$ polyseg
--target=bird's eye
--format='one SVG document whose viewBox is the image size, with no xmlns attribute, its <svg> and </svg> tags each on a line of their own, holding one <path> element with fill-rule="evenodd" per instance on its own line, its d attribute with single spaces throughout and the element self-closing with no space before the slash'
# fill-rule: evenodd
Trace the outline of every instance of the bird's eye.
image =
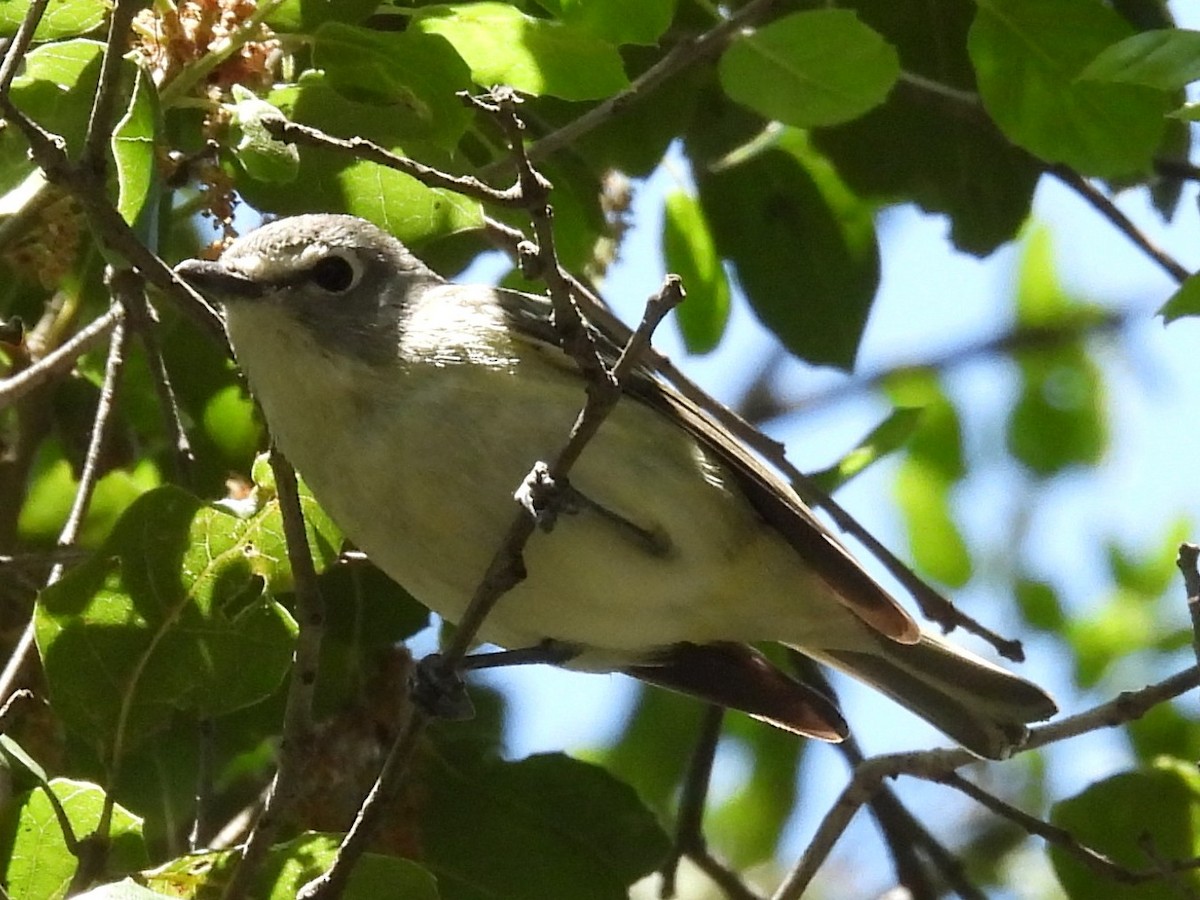
<svg viewBox="0 0 1200 900">
<path fill-rule="evenodd" d="M 362 264 L 357 258 L 347 253 L 334 251 L 314 264 L 309 271 L 309 279 L 316 285 L 329 293 L 343 293 L 356 286 L 363 274 Z"/>
</svg>

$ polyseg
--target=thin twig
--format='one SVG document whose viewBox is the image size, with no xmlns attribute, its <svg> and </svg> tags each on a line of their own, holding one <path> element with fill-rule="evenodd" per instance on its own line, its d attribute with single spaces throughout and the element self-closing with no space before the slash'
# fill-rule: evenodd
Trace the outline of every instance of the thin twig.
<svg viewBox="0 0 1200 900">
<path fill-rule="evenodd" d="M 0 96 L 7 98 L 13 81 L 32 42 L 37 27 L 41 20 L 50 0 L 33 0 L 15 34 L 7 46 L 2 64 L 0 64 Z"/>
<path fill-rule="evenodd" d="M 1046 171 L 1076 192 L 1165 271 L 1177 282 L 1182 282 L 1190 276 L 1190 271 L 1159 247 L 1116 206 L 1111 199 L 1080 174 L 1062 164 L 1047 166 Z"/>
<path fill-rule="evenodd" d="M 1029 814 L 986 791 L 955 773 L 947 773 L 931 779 L 951 787 L 969 797 L 996 815 L 1013 822 L 1027 833 L 1041 838 L 1070 856 L 1096 874 L 1122 884 L 1140 884 L 1162 879 L 1166 875 L 1200 869 L 1200 858 L 1176 861 L 1164 860 L 1161 866 L 1143 870 L 1132 870 L 1115 862 L 1105 854 L 1082 844 L 1068 831 Z"/>
<path fill-rule="evenodd" d="M 124 61 L 124 49 L 128 41 L 134 17 L 140 3 L 135 0 L 116 0 L 110 15 L 109 30 L 93 103 L 90 111 L 80 165 L 99 179 L 103 178 L 109 154 L 109 142 L 112 136 L 113 115 Z"/>
<path fill-rule="evenodd" d="M 170 457 L 172 469 L 171 473 L 175 480 L 189 483 L 195 462 L 195 458 L 166 365 L 159 339 L 159 321 L 155 310 L 146 297 L 143 280 L 140 275 L 133 275 L 137 285 L 131 285 L 134 289 L 120 295 L 130 322 L 146 354 L 152 382 L 172 449 Z"/>
<path fill-rule="evenodd" d="M 1097 317 L 1073 317 L 1054 323 L 1020 326 L 1006 332 L 956 347 L 927 360 L 902 362 L 857 375 L 821 392 L 786 400 L 776 414 L 793 411 L 807 413 L 842 402 L 848 398 L 877 388 L 904 372 L 921 371 L 945 372 L 974 361 L 1002 355 L 1049 350 L 1071 345 L 1081 339 L 1106 335 L 1122 329 L 1135 319 L 1143 319 L 1146 313 L 1128 309 L 1106 312 Z"/>
<path fill-rule="evenodd" d="M 466 97 L 472 104 L 493 114 L 508 140 L 517 175 L 517 184 L 526 202 L 537 245 L 517 244 L 524 277 L 544 279 L 553 306 L 554 324 L 563 348 L 571 355 L 585 378 L 590 390 L 611 379 L 589 332 L 585 327 L 573 292 L 574 279 L 563 268 L 558 259 L 549 198 L 552 185 L 534 167 L 526 151 L 523 137 L 524 125 L 516 112 L 521 100 L 512 89 L 502 88 L 482 97 Z"/>
<path fill-rule="evenodd" d="M 72 194 L 82 205 L 93 228 L 107 247 L 122 256 L 152 284 L 169 297 L 228 353 L 228 348 L 221 317 L 198 293 L 174 274 L 170 267 L 149 250 L 112 205 L 102 180 L 98 181 L 88 172 L 73 165 L 67 157 L 61 139 L 47 132 L 15 106 L 7 95 L 0 93 L 0 112 L 9 123 L 19 129 L 29 144 L 32 157 L 50 182 Z"/>
<path fill-rule="evenodd" d="M 1193 633 L 1192 639 L 1194 654 L 1200 663 L 1200 571 L 1197 564 L 1200 559 L 1200 545 L 1185 543 L 1178 548 L 1177 565 L 1183 575 L 1187 600 L 1187 606 L 1191 620 Z"/>
<path fill-rule="evenodd" d="M 59 546 L 72 546 L 76 541 L 98 482 L 101 453 L 108 435 L 111 417 L 124 368 L 127 333 L 122 319 L 116 325 L 111 336 L 104 377 L 93 420 L 90 438 L 72 507 L 58 539 Z M 115 798 L 111 791 L 106 793 L 99 817 L 91 838 L 80 841 L 79 864 L 72 879 L 72 893 L 90 883 L 103 870 L 109 845 L 108 839 Z M 47 586 L 57 583 L 65 572 L 65 566 L 58 562 L 47 580 Z M 117 781 L 120 761 L 114 758 L 109 768 L 110 784 Z"/>
<path fill-rule="evenodd" d="M 525 208 L 526 202 L 517 186 L 497 190 L 474 176 L 455 176 L 394 153 L 368 139 L 357 137 L 346 139 L 330 135 L 316 128 L 279 118 L 264 118 L 262 123 L 268 132 L 281 141 L 323 148 L 342 153 L 401 172 L 429 187 L 449 190 L 474 199 L 506 208 Z"/>
<path fill-rule="evenodd" d="M 536 163 L 545 159 L 559 150 L 572 145 L 581 137 L 618 115 L 631 104 L 655 90 L 673 75 L 700 60 L 720 51 L 739 31 L 756 23 L 768 12 L 776 0 L 753 0 L 703 34 L 679 42 L 658 61 L 634 80 L 628 87 L 601 102 L 568 124 L 530 144 L 525 153 L 529 160 Z M 506 158 L 485 166 L 478 173 L 481 178 L 488 179 L 511 167 L 513 160 Z"/>
<path fill-rule="evenodd" d="M 696 848 L 688 853 L 688 858 L 710 878 L 726 895 L 731 900 L 764 900 L 758 894 L 748 888 L 737 874 L 714 857 L 705 848 Z"/>
<path fill-rule="evenodd" d="M 674 842 L 671 852 L 660 868 L 662 880 L 660 898 L 673 898 L 676 893 L 676 878 L 680 860 L 692 851 L 703 852 L 705 845 L 703 834 L 703 818 L 712 771 L 724 717 L 724 708 L 711 704 L 706 707 L 688 766 L 678 806 Z"/>
<path fill-rule="evenodd" d="M 772 900 L 799 900 L 805 890 L 860 807 L 872 797 L 886 778 L 908 775 L 934 781 L 966 765 L 979 762 L 976 756 L 963 749 L 938 750 L 892 754 L 868 759 L 857 767 L 852 778 L 826 814 L 809 845 L 774 896 Z M 1136 719 L 1155 706 L 1200 686 L 1200 666 L 1194 666 L 1138 691 L 1124 693 L 1116 698 L 1077 715 L 1032 730 L 1020 753 L 1108 727 L 1115 727 Z"/>
<path fill-rule="evenodd" d="M 244 846 L 241 859 L 223 894 L 223 900 L 239 900 L 246 895 L 277 836 L 285 816 L 297 797 L 301 784 L 301 774 L 307 761 L 313 730 L 312 707 L 317 678 L 321 641 L 324 631 L 325 611 L 305 527 L 295 470 L 277 446 L 272 446 L 270 461 L 275 477 L 289 560 L 295 585 L 296 615 L 299 627 L 285 709 L 275 775 L 266 796 L 263 809 Z"/>
<path fill-rule="evenodd" d="M 0 410 L 4 409 L 39 387 L 71 370 L 79 358 L 98 344 L 105 335 L 120 322 L 124 314 L 121 306 L 114 304 L 101 316 L 94 320 L 65 343 L 33 364 L 9 378 L 0 381 Z"/>
<path fill-rule="evenodd" d="M 215 742 L 215 725 L 212 718 L 205 716 L 197 722 L 197 761 L 195 779 L 194 813 L 192 824 L 188 837 L 188 852 L 195 852 L 205 846 L 204 841 L 210 830 L 208 819 L 208 809 L 213 793 Z"/>
</svg>

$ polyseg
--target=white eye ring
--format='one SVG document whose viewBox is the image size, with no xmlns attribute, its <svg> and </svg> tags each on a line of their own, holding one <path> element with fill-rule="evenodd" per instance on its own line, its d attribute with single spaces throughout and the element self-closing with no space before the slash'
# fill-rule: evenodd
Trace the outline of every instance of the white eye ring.
<svg viewBox="0 0 1200 900">
<path fill-rule="evenodd" d="M 342 294 L 351 290 L 359 284 L 364 274 L 364 265 L 359 256 L 350 250 L 339 248 L 330 248 L 325 255 L 310 266 L 307 270 L 308 281 L 329 294 Z"/>
</svg>

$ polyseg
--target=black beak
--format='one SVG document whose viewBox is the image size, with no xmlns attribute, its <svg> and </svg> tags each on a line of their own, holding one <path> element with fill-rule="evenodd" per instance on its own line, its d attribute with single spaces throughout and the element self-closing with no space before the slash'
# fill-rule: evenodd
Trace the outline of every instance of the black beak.
<svg viewBox="0 0 1200 900">
<path fill-rule="evenodd" d="M 264 286 L 260 283 L 231 272 L 218 262 L 195 259 L 188 259 L 178 264 L 174 270 L 175 274 L 202 294 L 220 300 L 255 299 L 261 297 L 265 292 Z"/>
</svg>

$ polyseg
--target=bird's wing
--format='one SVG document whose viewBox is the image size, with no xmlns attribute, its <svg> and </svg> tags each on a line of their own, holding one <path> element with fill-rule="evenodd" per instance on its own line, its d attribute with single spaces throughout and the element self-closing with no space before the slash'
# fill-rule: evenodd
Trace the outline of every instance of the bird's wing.
<svg viewBox="0 0 1200 900">
<path fill-rule="evenodd" d="M 723 465 L 745 497 L 768 524 L 777 530 L 850 611 L 880 634 L 902 643 L 915 643 L 920 637 L 919 627 L 907 611 L 868 574 L 834 534 L 811 511 L 781 477 L 689 399 L 673 388 L 651 367 L 642 366 L 622 385 L 627 394 L 672 420 L 691 435 Z M 549 300 L 518 292 L 501 290 L 496 292 L 516 335 L 526 339 L 556 364 L 574 368 L 574 362 L 558 347 L 558 334 L 551 321 Z M 628 329 L 619 334 L 589 323 L 597 349 L 611 365 L 629 339 Z"/>
</svg>

